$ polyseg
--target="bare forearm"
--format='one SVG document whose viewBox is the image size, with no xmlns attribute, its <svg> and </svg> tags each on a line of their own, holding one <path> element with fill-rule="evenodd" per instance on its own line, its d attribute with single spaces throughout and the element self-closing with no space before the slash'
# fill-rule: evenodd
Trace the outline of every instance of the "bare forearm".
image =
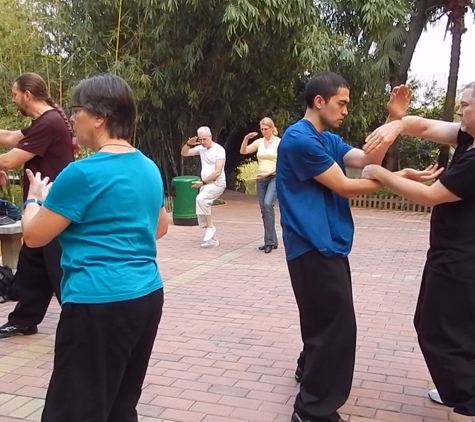
<svg viewBox="0 0 475 422">
<path fill-rule="evenodd" d="M 6 147 L 10 147 L 10 143 L 11 131 L 5 130 L 0 130 L 0 145 Z"/>
<path fill-rule="evenodd" d="M 387 187 L 395 193 L 412 201 L 424 205 L 430 206 L 434 205 L 430 195 L 430 187 L 424 184 L 402 177 L 383 168 L 379 168 L 375 175 L 375 176 L 383 185 Z"/>
<path fill-rule="evenodd" d="M 362 166 L 363 169 L 366 165 L 375 164 L 381 165 L 388 150 L 391 144 L 383 144 L 364 156 Z M 393 121 L 400 120 L 400 117 L 389 114 L 387 118 L 385 124 Z"/>
<path fill-rule="evenodd" d="M 365 156 L 365 165 L 374 164 L 376 164 L 381 165 L 384 158 L 390 146 L 391 145 L 382 145 L 381 147 L 377 149 L 366 155 Z M 389 114 L 387 118 L 385 123 L 389 123 L 394 121 L 399 120 L 403 117 L 401 116 L 397 116 Z"/>
<path fill-rule="evenodd" d="M 24 237 L 28 238 L 31 233 L 34 229 L 32 225 L 32 221 L 40 209 L 40 205 L 36 203 L 29 203 L 25 208 L 24 213 L 22 217 L 22 228 Z"/>
<path fill-rule="evenodd" d="M 10 170 L 12 168 L 11 165 L 6 157 L 6 154 L 2 154 L 1 156 L 0 154 L 0 171 Z"/>
<path fill-rule="evenodd" d="M 381 147 L 375 149 L 369 153 L 364 155 L 364 160 L 362 168 L 363 168 L 367 165 L 374 164 L 381 165 L 384 158 L 388 150 L 390 145 L 388 144 L 383 144 L 379 146 Z"/>
<path fill-rule="evenodd" d="M 15 147 L 18 143 L 24 137 L 21 131 L 0 130 L 0 146 L 11 148 Z"/>
<path fill-rule="evenodd" d="M 385 123 L 388 123 L 393 121 L 402 119 L 405 116 L 403 115 L 396 115 L 388 114 L 388 116 Z"/>
<path fill-rule="evenodd" d="M 214 182 L 220 176 L 221 172 L 222 171 L 216 171 L 204 179 L 201 180 L 205 183 L 203 184 L 208 184 Z"/>
<path fill-rule="evenodd" d="M 460 129 L 460 124 L 458 123 L 448 122 L 424 118 L 416 116 L 405 116 L 401 121 L 401 134 L 419 138 L 441 144 L 456 145 L 458 133 Z"/>
<path fill-rule="evenodd" d="M 249 139 L 250 138 L 244 137 L 243 141 L 240 148 L 240 154 L 245 155 L 247 154 L 247 152 L 246 150 L 248 145 Z"/>
<path fill-rule="evenodd" d="M 351 198 L 356 196 L 374 192 L 382 188 L 384 186 L 380 182 L 375 180 L 361 179 L 348 179 L 346 185 L 340 195 L 346 198 Z"/>
<path fill-rule="evenodd" d="M 404 135 L 421 138 L 426 134 L 429 127 L 429 123 L 427 119 L 417 116 L 407 116 L 401 119 L 402 124 L 401 129 L 401 134 Z"/>
<path fill-rule="evenodd" d="M 188 144 L 186 144 L 182 147 L 181 154 L 181 155 L 185 157 L 188 156 L 188 151 L 189 153 L 190 148 Z"/>
</svg>

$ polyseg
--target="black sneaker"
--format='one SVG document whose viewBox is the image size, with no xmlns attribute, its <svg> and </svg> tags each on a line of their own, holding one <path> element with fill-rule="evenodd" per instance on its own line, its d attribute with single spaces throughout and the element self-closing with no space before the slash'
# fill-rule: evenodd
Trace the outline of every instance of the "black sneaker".
<svg viewBox="0 0 475 422">
<path fill-rule="evenodd" d="M 16 325 L 10 324 L 8 321 L 7 323 L 0 327 L 0 339 L 3 338 L 7 338 L 15 336 L 24 335 L 32 335 L 37 333 L 38 331 L 37 326 L 29 327 L 24 327 Z"/>
<path fill-rule="evenodd" d="M 291 418 L 291 422 L 313 422 L 309 419 L 306 419 L 302 417 L 299 415 L 294 411 Z M 339 422 L 349 422 L 349 421 L 339 418 Z"/>
<path fill-rule="evenodd" d="M 299 382 L 300 384 L 303 374 L 303 370 L 298 366 L 297 366 L 294 377 L 298 384 Z"/>
</svg>

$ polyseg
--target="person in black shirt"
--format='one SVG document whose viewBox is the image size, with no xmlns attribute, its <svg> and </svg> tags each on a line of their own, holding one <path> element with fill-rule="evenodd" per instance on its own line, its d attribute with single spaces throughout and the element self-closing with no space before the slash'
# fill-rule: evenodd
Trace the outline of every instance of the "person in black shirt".
<svg viewBox="0 0 475 422">
<path fill-rule="evenodd" d="M 75 140 L 72 135 L 72 129 L 66 116 L 60 107 L 49 96 L 45 82 L 38 74 L 26 73 L 17 78 L 12 87 L 12 101 L 23 115 L 33 119 L 31 125 L 25 129 L 16 131 L 0 130 L 0 145 L 12 148 L 7 152 L 0 155 L 0 179 L 5 177 L 3 171 L 24 165 L 24 172 L 28 169 L 34 173 L 39 172 L 53 181 L 56 177 L 74 158 Z M 19 300 L 14 310 L 10 314 L 6 323 L 0 327 L 0 339 L 21 335 L 31 335 L 37 333 L 37 325 L 43 320 L 54 292 L 59 301 L 60 297 L 60 285 L 62 274 L 60 263 L 62 251 L 58 240 L 54 239 L 48 244 L 39 248 L 31 248 L 23 244 L 20 251 L 16 276 L 19 292 Z M 26 201 L 29 188 L 29 178 L 23 175 L 23 197 Z"/>
<path fill-rule="evenodd" d="M 362 177 L 377 180 L 398 194 L 420 204 L 433 206 L 430 230 L 430 243 L 414 320 L 420 346 L 436 388 L 429 392 L 429 398 L 453 408 L 455 412 L 475 418 L 475 147 L 475 81 L 464 88 L 459 111 L 460 123 L 446 122 L 408 116 L 380 127 L 368 137 L 365 152 L 371 152 L 381 143 L 393 142 L 400 133 L 456 147 L 450 166 L 433 185 L 428 186 L 395 176 L 387 170 L 375 165 L 367 166 L 363 171 Z"/>
</svg>

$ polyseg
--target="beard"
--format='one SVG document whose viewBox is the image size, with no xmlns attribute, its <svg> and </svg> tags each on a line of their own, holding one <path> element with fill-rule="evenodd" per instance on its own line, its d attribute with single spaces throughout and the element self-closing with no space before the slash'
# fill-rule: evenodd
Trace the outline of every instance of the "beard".
<svg viewBox="0 0 475 422">
<path fill-rule="evenodd" d="M 28 117 L 29 117 L 25 106 L 22 104 L 16 104 L 16 106 L 18 110 L 23 116 Z"/>
</svg>

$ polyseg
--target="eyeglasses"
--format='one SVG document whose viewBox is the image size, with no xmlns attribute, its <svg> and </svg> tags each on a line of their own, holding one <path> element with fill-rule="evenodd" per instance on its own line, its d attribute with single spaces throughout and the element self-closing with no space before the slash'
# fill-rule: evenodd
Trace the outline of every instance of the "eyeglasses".
<svg viewBox="0 0 475 422">
<path fill-rule="evenodd" d="M 70 114 L 73 115 L 74 115 L 80 111 L 83 107 L 84 106 L 78 105 L 74 105 L 70 107 Z"/>
</svg>

